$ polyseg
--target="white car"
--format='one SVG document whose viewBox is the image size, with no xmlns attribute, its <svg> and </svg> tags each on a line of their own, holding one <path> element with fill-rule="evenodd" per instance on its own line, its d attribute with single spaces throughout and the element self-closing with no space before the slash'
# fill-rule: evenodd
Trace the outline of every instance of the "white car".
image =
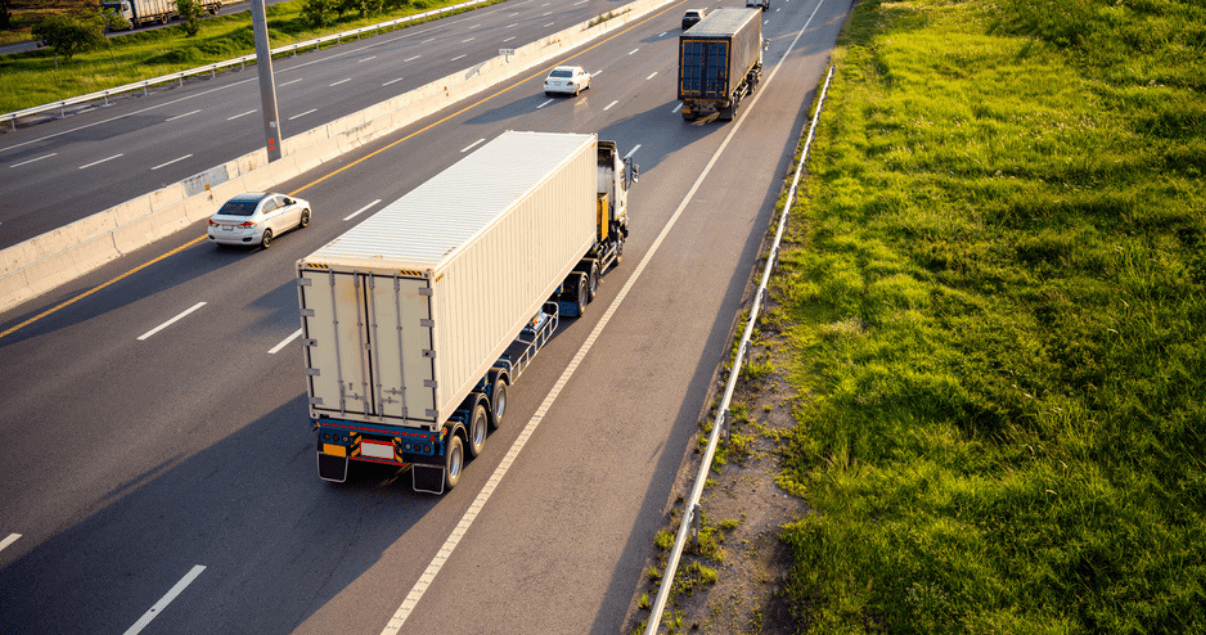
<svg viewBox="0 0 1206 635">
<path fill-rule="evenodd" d="M 544 92 L 548 95 L 555 93 L 570 93 L 576 96 L 583 90 L 590 88 L 591 82 L 591 75 L 581 67 L 573 66 L 558 66 L 551 71 L 544 81 Z"/>
<path fill-rule="evenodd" d="M 274 193 L 247 193 L 236 196 L 225 203 L 208 221 L 208 237 L 210 242 L 221 245 L 260 245 L 265 249 L 269 248 L 275 237 L 291 229 L 307 227 L 311 218 L 310 204 L 304 200 Z"/>
</svg>

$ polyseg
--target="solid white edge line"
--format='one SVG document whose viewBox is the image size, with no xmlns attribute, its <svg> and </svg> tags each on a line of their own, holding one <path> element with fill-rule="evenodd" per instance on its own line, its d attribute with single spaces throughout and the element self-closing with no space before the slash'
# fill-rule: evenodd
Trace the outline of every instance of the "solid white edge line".
<svg viewBox="0 0 1206 635">
<path fill-rule="evenodd" d="M 120 157 L 124 156 L 124 153 L 120 153 L 113 156 L 81 166 L 78 169 L 82 170 Z"/>
<path fill-rule="evenodd" d="M 0 542 L 0 551 L 1 551 L 10 546 L 23 536 L 16 533 L 11 533 L 10 535 Z"/>
<path fill-rule="evenodd" d="M 465 148 L 461 150 L 461 153 L 464 153 L 484 142 L 485 141 L 484 137 L 471 144 Z"/>
<path fill-rule="evenodd" d="M 152 171 L 157 170 L 161 168 L 192 157 L 195 156 L 191 153 L 151 168 Z"/>
<path fill-rule="evenodd" d="M 396 635 L 471 525 L 528 440 L 576 370 L 658 250 L 741 126 L 745 116 L 738 119 L 647 252 L 541 404 L 486 484 L 469 507 L 446 541 L 382 631 L 382 635 Z M 746 114 L 761 95 L 765 93 L 765 87 L 746 110 Z"/>
<path fill-rule="evenodd" d="M 202 565 L 196 565 L 182 579 L 132 626 L 126 631 L 124 635 L 135 635 L 140 632 L 156 617 L 188 586 L 207 568 Z"/>
<path fill-rule="evenodd" d="M 207 303 L 203 301 L 198 303 L 174 317 L 137 338 L 140 341 L 145 340 L 197 310 L 206 305 Z"/>
<path fill-rule="evenodd" d="M 348 221 L 379 203 L 380 203 L 381 199 L 376 199 L 343 219 L 344 221 Z"/>
<path fill-rule="evenodd" d="M 302 335 L 302 329 L 300 328 L 273 348 L 268 351 L 268 354 L 275 354 L 278 352 L 290 343 Z"/>
<path fill-rule="evenodd" d="M 8 166 L 11 168 L 19 167 L 22 166 L 56 156 L 57 156 L 58 152 L 56 152 L 15 164 Z"/>
</svg>

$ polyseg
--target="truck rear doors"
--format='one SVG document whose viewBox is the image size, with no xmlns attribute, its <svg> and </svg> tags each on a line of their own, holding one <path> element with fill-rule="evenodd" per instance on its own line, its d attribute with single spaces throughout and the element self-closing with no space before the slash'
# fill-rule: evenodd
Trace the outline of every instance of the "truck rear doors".
<svg viewBox="0 0 1206 635">
<path fill-rule="evenodd" d="M 720 39 L 682 39 L 681 43 L 679 98 L 708 98 L 723 99 L 728 97 L 728 69 L 729 41 Z"/>
<path fill-rule="evenodd" d="M 311 417 L 325 415 L 337 418 L 351 414 L 357 419 L 396 425 L 434 425 L 436 416 L 436 391 L 429 282 L 417 272 L 386 275 L 303 268 L 298 280 Z"/>
</svg>

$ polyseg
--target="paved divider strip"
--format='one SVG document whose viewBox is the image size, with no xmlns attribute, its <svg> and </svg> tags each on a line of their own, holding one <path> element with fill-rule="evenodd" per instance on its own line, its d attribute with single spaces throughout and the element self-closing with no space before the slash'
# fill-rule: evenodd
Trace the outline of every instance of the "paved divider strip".
<svg viewBox="0 0 1206 635">
<path fill-rule="evenodd" d="M 0 311 L 4 311 L 77 278 L 125 254 L 170 235 L 212 215 L 223 202 L 238 193 L 267 190 L 479 92 L 499 84 L 677 0 L 638 0 L 602 16 L 576 25 L 516 49 L 513 55 L 493 58 L 366 109 L 283 140 L 283 158 L 269 164 L 266 149 L 257 150 L 196 175 L 0 251 Z"/>
</svg>

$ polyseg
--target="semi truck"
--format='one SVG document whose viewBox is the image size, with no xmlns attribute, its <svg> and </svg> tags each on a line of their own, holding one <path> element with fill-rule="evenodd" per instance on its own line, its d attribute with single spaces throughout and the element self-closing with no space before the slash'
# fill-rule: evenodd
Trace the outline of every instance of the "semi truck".
<svg viewBox="0 0 1206 635">
<path fill-rule="evenodd" d="M 722 8 L 712 13 L 680 35 L 679 52 L 678 99 L 683 102 L 682 115 L 687 122 L 702 118 L 728 120 L 735 118 L 741 100 L 752 92 L 761 78 L 763 46 L 761 28 L 761 10 L 748 8 Z"/>
<path fill-rule="evenodd" d="M 504 424 L 509 391 L 566 317 L 578 317 L 598 291 L 601 275 L 620 263 L 628 232 L 628 191 L 640 168 L 620 156 L 616 143 L 598 140 L 596 135 L 508 131 L 296 263 L 310 423 L 316 437 L 318 476 L 325 481 L 345 482 L 351 463 L 362 462 L 409 468 L 414 490 L 438 495 L 458 485 L 465 463 L 482 452 L 490 431 Z"/>
<path fill-rule="evenodd" d="M 165 24 L 175 18 L 179 14 L 176 0 L 104 0 L 101 4 L 103 11 L 113 11 L 124 17 L 132 29 L 146 24 L 155 23 Z M 212 15 L 216 13 L 223 5 L 223 0 L 198 0 L 198 4 Z"/>
</svg>

